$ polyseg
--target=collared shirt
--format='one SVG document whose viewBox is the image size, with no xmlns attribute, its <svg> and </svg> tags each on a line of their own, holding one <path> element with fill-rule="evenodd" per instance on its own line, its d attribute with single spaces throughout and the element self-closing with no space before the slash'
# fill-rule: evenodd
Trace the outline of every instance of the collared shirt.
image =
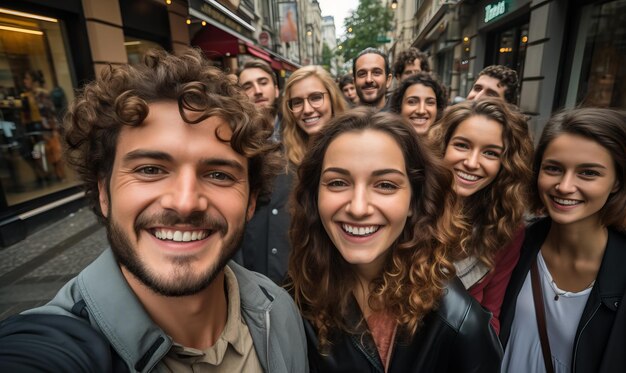
<svg viewBox="0 0 626 373">
<path fill-rule="evenodd" d="M 253 342 L 248 328 L 240 313 L 240 302 L 239 289 L 236 277 L 227 265 L 224 269 L 228 307 L 228 316 L 226 324 L 220 336 L 213 346 L 203 350 L 186 347 L 174 342 L 172 347 L 162 362 L 169 371 L 176 372 L 263 372 L 254 348 Z"/>
</svg>

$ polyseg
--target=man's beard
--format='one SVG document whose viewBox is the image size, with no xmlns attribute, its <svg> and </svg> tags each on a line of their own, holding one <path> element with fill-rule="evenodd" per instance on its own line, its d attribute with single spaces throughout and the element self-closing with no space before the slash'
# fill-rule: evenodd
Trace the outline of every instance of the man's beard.
<svg viewBox="0 0 626 373">
<path fill-rule="evenodd" d="M 236 252 L 241 243 L 245 229 L 245 222 L 238 226 L 229 239 L 224 241 L 219 256 L 214 264 L 203 272 L 197 275 L 192 270 L 192 263 L 197 259 L 195 255 L 188 255 L 174 256 L 169 259 L 174 268 L 166 280 L 152 269 L 147 267 L 138 255 L 128 236 L 110 217 L 106 222 L 107 236 L 117 262 L 124 267 L 143 284 L 153 291 L 164 296 L 173 297 L 187 296 L 196 294 L 208 287 Z M 134 230 L 138 239 L 141 231 L 151 224 L 158 223 L 165 226 L 173 226 L 177 224 L 186 224 L 194 227 L 210 228 L 213 234 L 218 234 L 225 238 L 229 229 L 226 221 L 220 218 L 216 219 L 208 217 L 203 213 L 194 213 L 184 219 L 174 212 L 167 211 L 159 215 L 147 217 L 140 215 L 135 223 Z"/>
<path fill-rule="evenodd" d="M 386 93 L 381 87 L 376 84 L 368 84 L 361 88 L 357 88 L 356 91 L 360 101 L 360 104 L 365 105 L 373 106 L 377 106 L 380 102 L 380 101 L 384 99 Z M 370 88 L 371 87 L 377 88 L 377 93 L 374 98 L 370 100 L 366 99 L 362 91 L 362 89 Z"/>
</svg>

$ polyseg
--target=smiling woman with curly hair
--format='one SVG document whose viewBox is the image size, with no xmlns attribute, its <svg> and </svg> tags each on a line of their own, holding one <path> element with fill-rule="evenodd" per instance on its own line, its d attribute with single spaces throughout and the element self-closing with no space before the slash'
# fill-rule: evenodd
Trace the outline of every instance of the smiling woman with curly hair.
<svg viewBox="0 0 626 373">
<path fill-rule="evenodd" d="M 432 128 L 429 134 L 438 154 L 454 175 L 454 189 L 459 197 L 466 224 L 472 228 L 461 233 L 461 244 L 455 254 L 457 274 L 470 293 L 485 307 L 493 313 L 492 325 L 499 332 L 499 314 L 505 290 L 513 269 L 519 257 L 520 247 L 523 240 L 524 215 L 528 204 L 528 189 L 531 177 L 530 163 L 532 158 L 533 148 L 525 117 L 518 110 L 499 99 L 487 99 L 479 101 L 467 101 L 450 107 Z"/>
<path fill-rule="evenodd" d="M 304 318 L 309 350 L 309 361 L 313 372 L 377 371 L 394 372 L 492 372 L 499 368 L 500 346 L 489 324 L 490 315 L 468 294 L 455 276 L 450 254 L 457 245 L 455 239 L 463 228 L 453 206 L 455 199 L 451 186 L 451 175 L 419 140 L 416 133 L 398 115 L 357 108 L 335 118 L 322 130 L 305 156 L 298 171 L 299 180 L 294 192 L 290 236 L 293 246 L 289 264 L 290 290 Z"/>
</svg>

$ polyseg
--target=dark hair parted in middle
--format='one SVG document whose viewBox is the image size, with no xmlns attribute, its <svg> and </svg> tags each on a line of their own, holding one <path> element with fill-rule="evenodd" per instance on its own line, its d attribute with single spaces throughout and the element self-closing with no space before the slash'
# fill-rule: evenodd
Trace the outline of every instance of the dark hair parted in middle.
<svg viewBox="0 0 626 373">
<path fill-rule="evenodd" d="M 430 73 L 426 72 L 420 72 L 406 79 L 400 83 L 399 87 L 395 90 L 390 103 L 390 111 L 397 113 L 401 113 L 402 109 L 402 104 L 404 96 L 408 88 L 414 85 L 419 84 L 423 85 L 432 89 L 435 94 L 436 99 L 437 113 L 436 120 L 439 120 L 443 114 L 443 112 L 447 105 L 447 95 L 445 87 Z"/>
<path fill-rule="evenodd" d="M 535 213 L 542 214 L 545 208 L 541 200 L 537 185 L 542 159 L 548 145 L 559 136 L 564 134 L 577 135 L 592 140 L 606 149 L 610 154 L 614 162 L 616 178 L 619 184 L 618 190 L 610 195 L 604 206 L 600 211 L 600 220 L 603 225 L 613 227 L 619 230 L 626 231 L 626 190 L 625 186 L 626 178 L 626 111 L 622 111 L 600 108 L 580 108 L 562 111 L 554 115 L 545 126 L 537 147 L 533 164 L 533 180 L 531 186 L 531 207 Z"/>
<path fill-rule="evenodd" d="M 290 289 L 304 317 L 318 329 L 319 346 L 323 351 L 332 341 L 333 330 L 351 331 L 345 323 L 350 298 L 358 280 L 354 269 L 342 256 L 331 240 L 322 223 L 318 209 L 318 193 L 325 154 L 332 141 L 342 134 L 367 131 L 379 131 L 393 138 L 402 152 L 411 190 L 410 213 L 402 232 L 390 248 L 382 273 L 372 281 L 368 303 L 375 310 L 384 310 L 390 313 L 400 326 L 400 330 L 411 335 L 418 329 L 424 316 L 434 308 L 442 295 L 445 284 L 455 272 L 449 253 L 457 247 L 456 238 L 465 227 L 461 225 L 454 206 L 456 199 L 452 186 L 452 175 L 421 141 L 415 132 L 398 115 L 360 107 L 337 116 L 318 134 L 303 160 L 298 171 L 299 179 L 292 196 L 292 218 L 290 234 L 292 249 L 289 265 Z"/>
<path fill-rule="evenodd" d="M 477 101 L 465 101 L 448 108 L 441 119 L 431 127 L 429 137 L 439 156 L 443 158 L 450 141 L 459 125 L 471 117 L 481 116 L 502 124 L 502 140 L 504 148 L 500 156 L 501 165 L 496 178 L 487 186 L 462 201 L 462 210 L 468 223 L 472 224 L 472 229 L 464 233 L 461 242 L 461 253 L 464 257 L 472 255 L 477 257 L 491 268 L 495 254 L 510 243 L 524 222 L 524 215 L 527 209 L 528 193 L 532 172 L 530 167 L 533 151 L 533 145 L 525 116 L 513 106 L 499 99 L 486 99 Z"/>
</svg>

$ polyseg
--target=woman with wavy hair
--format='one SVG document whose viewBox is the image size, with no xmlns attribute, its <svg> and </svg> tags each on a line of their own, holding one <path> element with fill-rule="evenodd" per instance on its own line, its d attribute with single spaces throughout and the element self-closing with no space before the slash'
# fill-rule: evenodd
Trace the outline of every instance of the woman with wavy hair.
<svg viewBox="0 0 626 373">
<path fill-rule="evenodd" d="M 626 112 L 595 108 L 569 109 L 555 114 L 547 124 L 539 141 L 533 164 L 533 181 L 531 189 L 531 209 L 539 216 L 545 216 L 527 228 L 519 262 L 513 273 L 502 307 L 502 328 L 501 339 L 506 348 L 502 372 L 626 372 L 626 308 L 624 302 L 626 295 L 626 208 Z"/>
<path fill-rule="evenodd" d="M 298 171 L 299 180 L 292 196 L 293 212 L 290 234 L 293 246 L 289 266 L 289 288 L 303 316 L 308 343 L 311 372 L 381 371 L 390 372 L 492 372 L 499 369 L 501 349 L 489 322 L 490 316 L 465 290 L 454 274 L 450 253 L 456 246 L 455 239 L 462 228 L 453 208 L 455 197 L 451 189 L 451 176 L 399 116 L 366 108 L 356 108 L 335 118 L 322 130 L 305 156 Z"/>
<path fill-rule="evenodd" d="M 499 333 L 499 313 L 505 291 L 513 269 L 517 262 L 524 232 L 524 219 L 527 203 L 527 190 L 531 177 L 530 163 L 532 158 L 533 146 L 525 117 L 515 108 L 498 99 L 486 99 L 479 101 L 467 101 L 450 107 L 441 119 L 431 128 L 430 137 L 439 155 L 454 175 L 454 190 L 460 198 L 459 204 L 467 226 L 472 228 L 462 231 L 459 246 L 455 253 L 455 265 L 457 274 L 471 295 L 493 314 L 492 324 Z"/>
<path fill-rule="evenodd" d="M 390 110 L 399 114 L 410 123 L 418 134 L 425 135 L 433 124 L 440 119 L 447 105 L 447 95 L 445 87 L 431 74 L 426 72 L 420 72 L 402 81 L 399 87 L 395 90 L 391 99 Z"/>
<path fill-rule="evenodd" d="M 332 77 L 321 66 L 311 65 L 296 70 L 289 78 L 285 86 L 282 105 L 283 120 L 282 125 L 282 138 L 287 159 L 292 165 L 298 166 L 303 158 L 308 147 L 310 137 L 320 131 L 330 120 L 334 116 L 346 110 L 347 104 Z"/>
</svg>

